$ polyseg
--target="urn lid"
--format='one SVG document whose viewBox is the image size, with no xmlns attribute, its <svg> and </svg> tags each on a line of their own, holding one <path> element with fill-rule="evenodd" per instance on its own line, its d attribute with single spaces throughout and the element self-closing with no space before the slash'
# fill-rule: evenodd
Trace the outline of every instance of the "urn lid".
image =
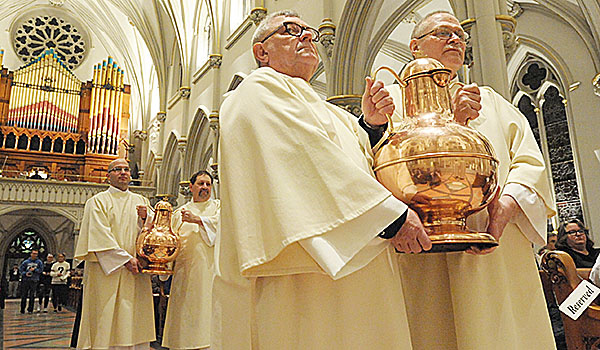
<svg viewBox="0 0 600 350">
<path fill-rule="evenodd" d="M 155 210 L 158 211 L 167 211 L 171 212 L 173 211 L 172 206 L 169 202 L 165 200 L 160 200 L 162 201 L 157 202 L 155 206 Z"/>
<path fill-rule="evenodd" d="M 450 80 L 451 70 L 445 67 L 442 63 L 435 59 L 427 57 L 418 58 L 408 63 L 402 71 L 400 75 L 400 79 L 405 87 L 409 81 L 416 78 L 426 76 L 432 76 L 438 85 L 443 86 L 447 85 L 448 81 Z"/>
</svg>

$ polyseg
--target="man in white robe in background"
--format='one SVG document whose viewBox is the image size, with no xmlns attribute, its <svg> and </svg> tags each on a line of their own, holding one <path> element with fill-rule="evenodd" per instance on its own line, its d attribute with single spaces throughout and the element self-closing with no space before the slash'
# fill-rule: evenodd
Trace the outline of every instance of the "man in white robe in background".
<svg viewBox="0 0 600 350">
<path fill-rule="evenodd" d="M 470 217 L 467 222 L 470 229 L 488 232 L 499 240 L 499 248 L 482 251 L 472 248 L 470 253 L 424 254 L 413 256 L 399 253 L 398 258 L 413 343 L 416 349 L 458 350 L 554 349 L 555 345 L 531 243 L 545 245 L 546 229 L 546 218 L 554 215 L 554 207 L 543 157 L 537 145 L 527 120 L 516 108 L 489 87 L 454 84 L 451 90 L 456 121 L 466 123 L 483 134 L 491 141 L 499 161 L 499 183 L 502 189 L 501 196 L 486 209 Z M 428 15 L 414 27 L 410 48 L 414 56 L 424 55 L 438 60 L 452 71 L 453 78 L 464 62 L 466 35 L 455 17 L 450 13 L 439 11 Z M 388 120 L 378 115 L 369 116 L 365 113 L 364 123 L 373 143 L 375 131 Z M 396 106 L 402 106 L 402 95 L 398 85 L 387 86 Z M 367 77 L 367 88 L 378 89 L 380 83 L 374 83 Z M 402 111 L 396 108 L 395 120 L 400 121 Z"/>
<path fill-rule="evenodd" d="M 136 257 L 135 247 L 137 236 L 141 229 L 142 223 L 137 214 L 138 208 L 150 206 L 147 198 L 129 191 L 130 169 L 126 159 L 117 159 L 108 165 L 109 188 L 91 197 L 85 204 L 84 213 L 74 258 L 85 261 L 82 315 L 77 347 L 79 349 L 149 349 L 149 343 L 155 339 L 153 304 L 150 275 L 141 274 L 141 266 Z"/>
<path fill-rule="evenodd" d="M 213 275 L 214 247 L 220 208 L 219 200 L 210 198 L 213 181 L 212 176 L 206 171 L 199 171 L 190 178 L 190 188 L 192 195 L 192 200 L 175 211 L 172 220 L 172 230 L 179 230 L 182 245 L 181 250 L 175 261 L 173 280 L 171 286 L 163 336 L 162 346 L 171 349 L 205 349 L 210 346 L 211 296 Z"/>
<path fill-rule="evenodd" d="M 409 253 L 430 249 L 431 244 L 417 216 L 373 178 L 372 156 L 366 133 L 360 128 L 355 117 L 338 107 L 325 102 L 317 95 L 308 82 L 319 64 L 315 43 L 319 34 L 291 11 L 283 11 L 268 16 L 257 29 L 253 38 L 253 53 L 260 67 L 249 75 L 224 101 L 221 111 L 220 140 L 221 230 L 216 243 L 211 350 L 280 349 L 362 349 L 379 350 L 412 349 L 397 268 L 390 247 Z M 392 113 L 393 107 L 384 89 L 371 104 L 373 113 Z"/>
</svg>

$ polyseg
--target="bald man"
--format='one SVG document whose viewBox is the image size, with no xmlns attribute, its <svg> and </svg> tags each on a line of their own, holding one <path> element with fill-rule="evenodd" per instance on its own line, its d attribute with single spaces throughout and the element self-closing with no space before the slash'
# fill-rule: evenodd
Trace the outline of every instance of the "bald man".
<svg viewBox="0 0 600 350">
<path fill-rule="evenodd" d="M 141 268 L 135 256 L 135 245 L 137 236 L 142 226 L 142 220 L 138 218 L 137 211 L 150 205 L 147 198 L 129 191 L 130 169 L 126 159 L 116 159 L 108 165 L 108 180 L 110 187 L 106 190 L 91 197 L 86 203 L 78 241 L 74 258 L 85 261 L 82 315 L 77 347 L 79 349 L 149 349 L 149 343 L 155 339 L 153 312 L 153 304 L 150 275 L 140 274 Z"/>
</svg>

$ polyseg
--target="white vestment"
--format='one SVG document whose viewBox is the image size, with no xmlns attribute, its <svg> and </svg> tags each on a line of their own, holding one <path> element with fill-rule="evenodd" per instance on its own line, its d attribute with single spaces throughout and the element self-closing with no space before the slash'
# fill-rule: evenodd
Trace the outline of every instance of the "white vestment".
<svg viewBox="0 0 600 350">
<path fill-rule="evenodd" d="M 397 254 L 403 285 L 413 344 L 417 349 L 464 350 L 481 349 L 492 350 L 555 349 L 554 340 L 544 297 L 531 243 L 545 244 L 546 230 L 546 217 L 554 216 L 554 204 L 551 194 L 544 161 L 527 120 L 517 109 L 489 87 L 480 87 L 482 108 L 479 117 L 468 124 L 491 140 L 499 161 L 499 183 L 503 188 L 503 193 L 512 196 L 517 202 L 521 210 L 506 227 L 501 238 L 499 247 L 491 254 L 476 256 L 463 253 L 447 253 L 411 255 Z M 470 229 L 485 232 L 488 221 L 487 209 L 468 217 L 467 223 Z M 395 120 L 399 121 L 402 110 L 401 90 L 397 84 L 387 87 L 396 105 Z M 428 302 L 423 304 L 424 295 Z"/>
<path fill-rule="evenodd" d="M 172 219 L 172 227 L 174 231 L 180 228 L 181 250 L 175 261 L 173 280 L 171 286 L 164 328 L 162 346 L 172 349 L 200 349 L 209 347 L 210 341 L 211 297 L 212 288 L 214 253 L 214 242 L 220 207 L 219 200 L 210 199 L 203 202 L 189 202 L 176 210 Z M 193 214 L 202 218 L 203 226 L 191 223 L 182 223 L 181 212 L 183 208 L 190 210 Z"/>
<path fill-rule="evenodd" d="M 147 347 L 147 343 L 155 339 L 153 305 L 150 275 L 146 274 L 134 275 L 123 266 L 135 254 L 135 243 L 140 228 L 138 223 L 136 205 L 149 205 L 148 199 L 140 195 L 127 191 L 123 191 L 111 186 L 108 190 L 91 197 L 86 203 L 75 255 L 76 259 L 85 260 L 83 299 L 81 323 L 77 347 L 83 349 L 107 349 L 116 347 L 137 348 Z"/>
<path fill-rule="evenodd" d="M 322 101 L 306 81 L 285 75 L 265 67 L 252 72 L 226 99 L 221 109 L 220 174 L 222 208 L 221 232 L 217 237 L 215 260 L 216 275 L 213 286 L 213 309 L 211 349 L 236 350 L 261 349 L 411 349 L 398 272 L 391 255 L 389 242 L 376 237 L 381 231 L 405 212 L 406 206 L 396 199 L 374 179 L 371 167 L 372 159 L 367 137 L 354 116 L 331 104 Z"/>
</svg>

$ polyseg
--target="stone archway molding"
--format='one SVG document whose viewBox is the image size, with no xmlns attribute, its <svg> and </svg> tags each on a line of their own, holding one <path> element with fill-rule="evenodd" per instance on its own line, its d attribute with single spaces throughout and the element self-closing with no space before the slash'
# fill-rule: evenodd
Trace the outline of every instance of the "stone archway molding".
<svg viewBox="0 0 600 350">
<path fill-rule="evenodd" d="M 383 1 L 379 2 L 368 0 L 357 0 L 355 1 L 347 1 L 343 11 L 336 35 L 336 43 L 332 61 L 337 63 L 332 69 L 331 79 L 328 89 L 329 97 L 352 94 L 361 94 L 364 87 L 364 77 L 368 74 L 377 54 L 390 34 L 406 15 L 422 4 L 424 0 L 407 0 L 402 3 L 383 20 L 379 11 L 383 6 Z"/>
</svg>

